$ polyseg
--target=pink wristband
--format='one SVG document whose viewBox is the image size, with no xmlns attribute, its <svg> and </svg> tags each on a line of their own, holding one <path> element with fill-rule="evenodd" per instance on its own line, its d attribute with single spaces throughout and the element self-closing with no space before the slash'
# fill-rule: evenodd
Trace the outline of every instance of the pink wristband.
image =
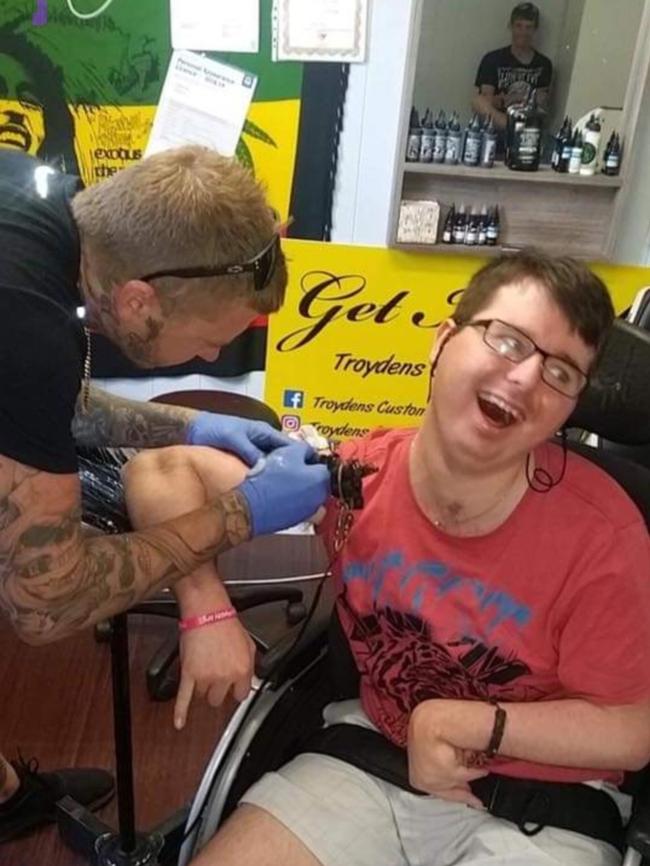
<svg viewBox="0 0 650 866">
<path fill-rule="evenodd" d="M 178 623 L 179 630 L 182 632 L 195 629 L 207 625 L 230 619 L 237 617 L 238 613 L 234 607 L 226 607 L 218 610 L 203 614 L 198 616 L 180 619 Z"/>
</svg>

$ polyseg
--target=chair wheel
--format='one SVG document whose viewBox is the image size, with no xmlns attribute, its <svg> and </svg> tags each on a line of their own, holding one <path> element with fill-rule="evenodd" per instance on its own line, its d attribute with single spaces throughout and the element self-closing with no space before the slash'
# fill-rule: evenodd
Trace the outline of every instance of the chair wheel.
<svg viewBox="0 0 650 866">
<path fill-rule="evenodd" d="M 288 603 L 286 610 L 286 617 L 288 625 L 296 625 L 303 621 L 306 616 L 306 610 L 305 605 L 301 602 Z"/>
<path fill-rule="evenodd" d="M 97 623 L 94 628 L 94 635 L 96 643 L 108 643 L 111 639 L 113 632 L 113 627 L 110 620 L 106 620 Z"/>
<path fill-rule="evenodd" d="M 159 702 L 164 702 L 175 698 L 178 691 L 179 683 L 179 675 L 178 670 L 165 673 L 161 675 L 154 675 L 148 674 L 146 680 L 148 693 L 151 700 Z"/>
</svg>

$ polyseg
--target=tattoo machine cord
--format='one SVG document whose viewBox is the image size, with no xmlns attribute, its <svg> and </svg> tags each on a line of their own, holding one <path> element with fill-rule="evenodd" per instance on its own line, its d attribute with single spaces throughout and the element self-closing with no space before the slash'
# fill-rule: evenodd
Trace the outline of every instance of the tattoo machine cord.
<svg viewBox="0 0 650 866">
<path fill-rule="evenodd" d="M 295 648 L 299 643 L 313 618 L 321 597 L 326 578 L 330 576 L 333 567 L 351 530 L 353 521 L 353 510 L 362 509 L 364 504 L 362 483 L 364 478 L 376 472 L 377 468 L 370 464 L 365 464 L 355 459 L 346 461 L 339 457 L 332 444 L 328 442 L 326 448 L 322 447 L 318 449 L 318 459 L 327 465 L 330 473 L 330 487 L 332 495 L 339 500 L 340 506 L 334 541 L 334 552 L 319 581 L 308 611 L 290 647 L 266 676 L 267 682 L 281 675 L 283 666 L 291 656 Z M 193 833 L 204 813 L 200 810 L 191 826 L 184 832 L 181 844 Z"/>
</svg>

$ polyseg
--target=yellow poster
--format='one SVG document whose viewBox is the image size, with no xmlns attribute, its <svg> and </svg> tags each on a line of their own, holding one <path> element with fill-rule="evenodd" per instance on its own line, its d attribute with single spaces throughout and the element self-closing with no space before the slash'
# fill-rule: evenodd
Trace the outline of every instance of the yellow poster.
<svg viewBox="0 0 650 866">
<path fill-rule="evenodd" d="M 79 174 L 87 186 L 108 177 L 142 157 L 147 144 L 155 112 L 155 106 L 97 106 L 79 105 L 71 108 L 75 132 L 75 150 Z M 270 202 L 283 219 L 289 214 L 289 202 L 298 136 L 300 104 L 298 99 L 251 104 L 242 135 L 239 157 L 250 167 L 263 182 Z"/>
<path fill-rule="evenodd" d="M 284 308 L 270 319 L 266 375 L 265 398 L 282 419 L 283 429 L 289 432 L 306 423 L 314 424 L 327 437 L 341 439 L 362 435 L 374 427 L 416 426 L 426 403 L 429 378 L 428 358 L 438 324 L 451 315 L 471 275 L 484 263 L 478 259 L 449 255 L 430 255 L 375 248 L 289 240 L 282 243 L 289 261 L 290 281 Z M 611 289 L 617 312 L 627 308 L 639 289 L 650 282 L 649 269 L 598 265 L 593 267 Z"/>
</svg>

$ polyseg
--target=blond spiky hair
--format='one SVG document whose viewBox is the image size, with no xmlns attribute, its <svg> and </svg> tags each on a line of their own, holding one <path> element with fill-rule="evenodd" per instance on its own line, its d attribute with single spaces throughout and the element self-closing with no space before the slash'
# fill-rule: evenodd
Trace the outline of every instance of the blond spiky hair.
<svg viewBox="0 0 650 866">
<path fill-rule="evenodd" d="M 188 267 L 213 266 L 240 263 L 252 258 L 267 245 L 277 227 L 263 190 L 250 172 L 236 161 L 201 146 L 187 146 L 153 155 L 78 193 L 73 199 L 72 208 L 82 239 L 82 246 L 90 250 L 97 275 L 104 288 L 160 270 Z M 251 276 L 194 279 L 179 286 L 179 280 L 161 279 L 156 282 L 162 295 L 219 293 L 231 298 L 244 300 L 260 312 L 273 312 L 282 305 L 286 284 L 285 260 L 280 256 L 271 284 L 261 292 L 254 293 Z"/>
</svg>

